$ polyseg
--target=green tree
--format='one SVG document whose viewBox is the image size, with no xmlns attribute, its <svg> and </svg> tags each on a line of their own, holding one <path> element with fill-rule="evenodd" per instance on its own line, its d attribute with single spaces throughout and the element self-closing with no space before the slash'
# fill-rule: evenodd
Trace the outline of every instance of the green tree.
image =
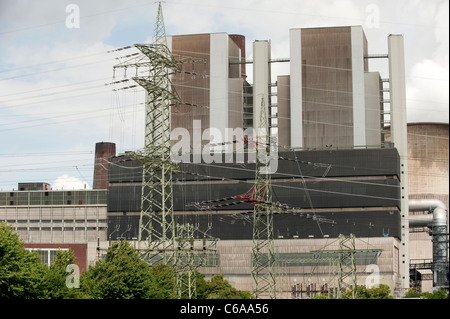
<svg viewBox="0 0 450 319">
<path fill-rule="evenodd" d="M 379 284 L 381 285 L 375 286 L 366 290 L 366 295 L 367 299 L 394 299 L 391 295 L 391 290 L 389 286 L 384 284 Z"/>
<path fill-rule="evenodd" d="M 80 280 L 82 291 L 86 293 L 90 298 L 99 299 L 135 299 L 148 298 L 150 294 L 151 284 L 150 279 L 151 271 L 147 264 L 142 260 L 134 248 L 126 241 L 120 241 L 113 244 L 108 250 L 104 259 L 98 261 L 85 272 L 82 275 Z"/>
<path fill-rule="evenodd" d="M 238 290 L 231 286 L 231 285 L 228 281 L 224 279 L 224 274 L 220 274 L 212 277 L 210 281 L 205 281 L 205 287 L 203 297 L 207 299 L 252 299 L 250 292 L 246 291 L 242 291 Z"/>
<path fill-rule="evenodd" d="M 25 249 L 18 235 L 14 233 L 13 228 L 2 222 L 1 221 L 0 226 L 0 299 L 10 299 L 17 298 L 30 299 L 43 298 L 45 293 L 43 289 L 43 277 L 46 271 L 46 266 L 41 263 L 36 252 L 32 252 Z"/>
<path fill-rule="evenodd" d="M 424 299 L 449 299 L 449 292 L 448 290 L 440 289 L 442 290 L 438 290 L 431 292 L 433 293 L 426 292 L 422 293 L 421 296 Z"/>
<path fill-rule="evenodd" d="M 422 294 L 413 288 L 410 288 L 406 293 L 404 297 L 405 298 L 419 298 L 421 295 Z"/>
<path fill-rule="evenodd" d="M 150 285 L 148 294 L 147 298 L 154 299 L 172 299 L 177 298 L 176 292 L 175 288 L 176 284 L 175 274 L 174 269 L 166 265 L 163 264 L 159 265 L 153 265 L 150 269 L 149 285 Z"/>
<path fill-rule="evenodd" d="M 380 284 L 380 285 L 372 287 L 373 288 L 367 288 L 364 286 L 358 286 L 356 290 L 357 299 L 392 299 L 394 298 L 390 295 L 391 291 L 389 286 L 384 284 Z M 344 298 L 347 299 L 351 299 L 351 291 L 346 291 L 344 294 Z"/>
</svg>

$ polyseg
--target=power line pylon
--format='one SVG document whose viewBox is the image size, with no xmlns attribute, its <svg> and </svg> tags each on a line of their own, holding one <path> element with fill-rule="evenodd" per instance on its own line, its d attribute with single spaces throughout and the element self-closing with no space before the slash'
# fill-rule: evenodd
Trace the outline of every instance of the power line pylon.
<svg viewBox="0 0 450 319">
<path fill-rule="evenodd" d="M 252 288 L 255 298 L 276 298 L 276 284 L 274 267 L 275 263 L 273 237 L 273 212 L 274 208 L 272 204 L 264 204 L 267 203 L 272 203 L 272 192 L 270 170 L 270 134 L 268 124 L 268 112 L 262 97 L 259 124 L 256 134 L 257 139 L 256 154 L 255 177 L 254 193 L 256 199 L 260 202 L 254 205 L 252 257 L 251 264 Z"/>
<path fill-rule="evenodd" d="M 175 225 L 173 215 L 173 188 L 172 175 L 175 167 L 171 160 L 170 137 L 171 127 L 170 118 L 172 101 L 177 99 L 177 95 L 173 93 L 169 76 L 170 68 L 176 66 L 167 45 L 161 2 L 159 2 L 153 37 L 153 43 L 149 45 L 135 45 L 149 60 L 148 76 L 136 77 L 132 79 L 146 90 L 145 117 L 145 132 L 144 149 L 134 156 L 143 163 L 143 171 L 141 201 L 141 210 L 139 226 L 139 239 L 140 249 L 144 248 L 148 251 L 159 251 L 163 264 L 173 264 L 174 260 L 175 246 L 174 240 L 175 232 Z M 147 243 L 147 247 L 142 247 L 143 243 Z M 147 257 L 156 257 L 152 255 Z"/>
<path fill-rule="evenodd" d="M 177 270 L 177 291 L 179 298 L 186 298 L 191 299 L 196 296 L 196 284 L 195 271 L 197 267 L 195 256 L 196 257 L 194 244 L 195 240 L 194 235 L 194 226 L 188 223 L 186 224 L 176 224 L 177 235 L 176 239 L 179 252 L 177 255 L 177 259 L 176 264 L 178 265 Z"/>
<path fill-rule="evenodd" d="M 142 54 L 132 62 L 121 63 L 113 68 L 136 68 L 136 75 L 132 79 L 146 91 L 145 114 L 145 132 L 144 149 L 128 154 L 142 163 L 143 167 L 141 197 L 141 207 L 138 238 L 139 250 L 149 265 L 163 263 L 174 268 L 178 285 L 178 296 L 191 298 L 195 295 L 195 270 L 203 264 L 206 256 L 206 251 L 215 250 L 205 247 L 205 236 L 203 248 L 194 253 L 193 246 L 185 244 L 194 242 L 194 230 L 191 225 L 177 225 L 174 218 L 173 195 L 173 173 L 181 171 L 178 165 L 172 161 L 171 144 L 170 136 L 171 132 L 171 107 L 175 104 L 184 104 L 171 84 L 171 75 L 183 72 L 183 64 L 200 62 L 204 65 L 205 59 L 183 56 L 172 54 L 167 45 L 161 2 L 159 2 L 152 44 L 134 44 Z M 142 73 L 146 75 L 136 76 Z M 137 70 L 142 67 L 146 69 Z"/>
<path fill-rule="evenodd" d="M 357 278 L 356 273 L 356 266 L 355 255 L 356 251 L 355 240 L 355 236 L 351 233 L 348 237 L 341 234 L 339 237 L 339 245 L 338 270 L 338 290 L 337 292 L 338 296 L 338 300 L 342 298 L 342 293 L 346 291 L 346 290 L 350 290 L 351 294 L 351 299 L 356 299 Z"/>
<path fill-rule="evenodd" d="M 356 299 L 357 278 L 356 267 L 356 261 L 355 256 L 357 252 L 378 252 L 378 249 L 356 249 L 355 236 L 351 234 L 347 236 L 340 234 L 338 238 L 339 242 L 339 249 L 335 250 L 316 250 L 312 252 L 322 256 L 323 255 L 335 256 L 328 259 L 333 261 L 329 264 L 330 270 L 330 289 L 333 289 L 332 282 L 337 281 L 336 293 L 334 294 L 337 299 L 343 299 L 345 290 L 350 290 L 351 294 L 351 299 Z"/>
<path fill-rule="evenodd" d="M 341 299 L 345 297 L 344 293 L 350 290 L 350 299 L 357 299 L 357 282 L 356 259 L 356 253 L 373 253 L 378 254 L 382 252 L 382 249 L 372 248 L 374 249 L 356 249 L 356 237 L 352 234 L 347 236 L 340 234 L 338 238 L 339 242 L 339 249 L 335 250 L 315 250 L 311 252 L 319 254 L 333 256 L 334 260 L 330 265 L 330 289 L 333 289 L 332 282 L 337 281 L 336 293 L 332 293 L 337 299 Z"/>
</svg>

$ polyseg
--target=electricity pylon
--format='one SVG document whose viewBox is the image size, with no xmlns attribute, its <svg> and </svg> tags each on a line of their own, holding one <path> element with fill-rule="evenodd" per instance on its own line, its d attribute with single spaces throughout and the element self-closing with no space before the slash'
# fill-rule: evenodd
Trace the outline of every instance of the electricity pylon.
<svg viewBox="0 0 450 319">
<path fill-rule="evenodd" d="M 347 236 L 340 234 L 338 238 L 339 242 L 339 249 L 335 250 L 323 250 L 311 251 L 317 254 L 335 256 L 333 261 L 330 265 L 330 282 L 337 278 L 336 299 L 342 299 L 346 290 L 350 290 L 351 294 L 351 299 L 356 299 L 357 278 L 355 254 L 358 252 L 377 252 L 380 250 L 374 249 L 360 249 L 356 250 L 355 241 L 355 236 L 351 234 Z"/>
<path fill-rule="evenodd" d="M 145 132 L 144 149 L 135 155 L 143 164 L 141 203 L 141 210 L 139 226 L 139 244 L 147 243 L 147 247 L 142 247 L 148 252 L 159 252 L 158 256 L 164 264 L 174 264 L 175 244 L 174 240 L 175 232 L 175 225 L 173 215 L 173 188 L 172 175 L 175 167 L 171 160 L 170 136 L 171 128 L 171 102 L 178 99 L 177 95 L 173 93 L 169 75 L 170 69 L 176 67 L 178 63 L 174 61 L 167 45 L 161 2 L 159 2 L 153 37 L 153 43 L 149 45 L 135 45 L 149 60 L 148 75 L 140 77 L 136 77 L 132 79 L 146 90 L 145 117 Z M 156 257 L 153 253 L 149 258 Z"/>
<path fill-rule="evenodd" d="M 334 260 L 332 264 L 330 264 L 330 287 L 332 286 L 331 281 L 337 280 L 337 285 L 335 297 L 340 300 L 345 297 L 345 292 L 350 290 L 350 299 L 357 299 L 357 282 L 356 259 L 356 253 L 381 253 L 382 249 L 356 249 L 355 236 L 351 234 L 347 236 L 340 234 L 338 238 L 339 242 L 339 249 L 335 250 L 316 250 L 311 252 L 323 255 L 329 254 L 330 256 L 334 256 Z"/>
<path fill-rule="evenodd" d="M 266 106 L 262 97 L 259 124 L 256 134 L 257 140 L 256 150 L 255 183 L 254 190 L 256 199 L 260 202 L 254 205 L 252 257 L 251 264 L 252 288 L 255 298 L 276 298 L 276 284 L 274 267 L 275 263 L 273 237 L 273 205 L 264 203 L 272 203 L 272 192 L 270 170 L 270 134 L 268 124 L 268 118 Z"/>
<path fill-rule="evenodd" d="M 211 248 L 206 248 L 204 239 L 203 249 L 193 249 L 194 235 L 194 230 L 191 225 L 177 225 L 174 218 L 173 195 L 173 173 L 181 170 L 172 160 L 170 135 L 171 131 L 171 106 L 175 104 L 184 104 L 172 86 L 170 75 L 183 72 L 182 67 L 185 63 L 193 64 L 197 62 L 205 63 L 204 59 L 171 54 L 167 44 L 161 2 L 159 4 L 152 44 L 134 44 L 142 55 L 135 62 L 116 65 L 114 68 L 136 68 L 136 75 L 142 73 L 146 75 L 133 77 L 134 81 L 146 90 L 145 117 L 145 132 L 144 149 L 128 154 L 141 162 L 143 166 L 141 197 L 141 207 L 138 238 L 139 250 L 149 265 L 162 263 L 173 267 L 178 285 L 178 293 L 180 298 L 184 296 L 191 298 L 195 295 L 195 271 L 203 262 L 202 256 Z M 145 67 L 144 71 L 138 72 L 139 67 Z"/>
<path fill-rule="evenodd" d="M 338 269 L 338 292 L 338 299 L 342 299 L 342 293 L 346 291 L 346 290 L 350 290 L 351 294 L 351 299 L 356 299 L 357 278 L 356 273 L 356 266 L 355 255 L 356 251 L 355 240 L 355 236 L 351 233 L 348 237 L 341 234 L 339 237 L 339 246 Z"/>
</svg>

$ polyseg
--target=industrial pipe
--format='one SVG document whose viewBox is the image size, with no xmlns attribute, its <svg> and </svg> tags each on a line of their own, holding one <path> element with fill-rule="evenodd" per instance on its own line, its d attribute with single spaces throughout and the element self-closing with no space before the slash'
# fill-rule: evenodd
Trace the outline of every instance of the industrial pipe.
<svg viewBox="0 0 450 319">
<path fill-rule="evenodd" d="M 449 284 L 448 273 L 449 273 L 448 252 L 448 246 L 447 215 L 447 209 L 444 203 L 438 200 L 422 199 L 412 199 L 408 201 L 409 207 L 409 211 L 427 211 L 432 213 L 432 218 L 430 215 L 414 216 L 410 216 L 409 221 L 410 228 L 417 227 L 430 227 L 432 231 L 431 232 L 433 247 L 433 287 L 440 288 L 448 288 Z"/>
<path fill-rule="evenodd" d="M 409 226 L 411 227 L 440 226 L 447 225 L 447 218 L 446 213 L 447 209 L 445 205 L 442 201 L 433 199 L 410 199 L 408 202 L 409 207 L 409 211 L 427 211 L 433 214 L 431 215 L 414 215 L 409 217 Z"/>
</svg>

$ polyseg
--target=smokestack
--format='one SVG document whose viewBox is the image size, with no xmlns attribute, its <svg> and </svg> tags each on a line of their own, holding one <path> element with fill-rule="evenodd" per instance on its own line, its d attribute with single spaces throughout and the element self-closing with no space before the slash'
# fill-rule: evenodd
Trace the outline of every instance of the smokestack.
<svg viewBox="0 0 450 319">
<path fill-rule="evenodd" d="M 246 59 L 245 40 L 245 36 L 237 34 L 233 34 L 231 35 L 228 36 L 236 43 L 236 45 L 240 48 L 241 52 L 241 60 L 245 60 Z M 241 64 L 241 76 L 244 80 L 247 78 L 246 71 L 246 64 L 242 63 L 244 64 Z"/>
<path fill-rule="evenodd" d="M 104 142 L 96 143 L 95 154 L 94 178 L 93 181 L 93 189 L 107 189 L 108 183 L 108 158 L 116 155 L 116 147 L 115 143 Z"/>
</svg>

